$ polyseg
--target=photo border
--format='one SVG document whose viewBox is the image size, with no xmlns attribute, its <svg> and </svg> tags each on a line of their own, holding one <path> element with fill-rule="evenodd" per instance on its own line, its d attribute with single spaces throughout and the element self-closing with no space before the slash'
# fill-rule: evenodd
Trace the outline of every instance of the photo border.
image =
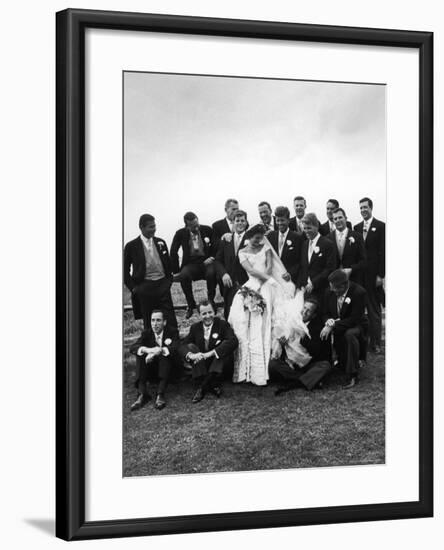
<svg viewBox="0 0 444 550">
<path fill-rule="evenodd" d="M 68 540 L 293 526 L 331 523 L 430 517 L 433 513 L 433 33 L 423 32 L 224 19 L 70 9 L 56 14 L 56 252 L 56 526 L 56 536 Z M 419 340 L 419 501 L 263 511 L 100 521 L 85 521 L 85 32 L 87 28 L 301 41 L 409 48 L 416 48 L 419 53 Z"/>
</svg>

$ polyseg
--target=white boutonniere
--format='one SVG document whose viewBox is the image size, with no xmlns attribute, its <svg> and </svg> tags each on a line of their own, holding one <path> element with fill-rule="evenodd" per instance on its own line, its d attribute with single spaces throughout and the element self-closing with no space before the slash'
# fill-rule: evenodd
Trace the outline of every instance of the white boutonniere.
<svg viewBox="0 0 444 550">
<path fill-rule="evenodd" d="M 350 244 L 354 244 L 355 242 L 355 240 L 353 236 L 350 236 L 349 239 Z"/>
<path fill-rule="evenodd" d="M 222 342 L 219 340 L 217 340 L 215 344 L 216 346 L 220 344 Z"/>
<path fill-rule="evenodd" d="M 351 301 L 350 297 L 346 297 L 344 301 L 346 304 L 350 304 L 351 302 Z"/>
<path fill-rule="evenodd" d="M 286 243 L 286 244 L 290 246 L 292 243 L 292 241 L 291 240 L 287 240 Z"/>
<path fill-rule="evenodd" d="M 249 245 L 250 241 L 251 240 L 247 239 L 244 241 L 244 246 L 245 246 Z"/>
<path fill-rule="evenodd" d="M 208 244 L 210 241 L 211 240 L 207 237 L 204 237 L 205 244 L 206 242 Z"/>
<path fill-rule="evenodd" d="M 172 341 L 170 338 L 166 338 L 164 343 L 168 346 L 169 345 L 173 342 Z"/>
<path fill-rule="evenodd" d="M 219 335 L 217 334 L 219 333 L 213 333 L 212 336 L 212 338 L 217 339 Z"/>
<path fill-rule="evenodd" d="M 376 227 L 372 227 L 371 229 L 374 233 L 376 231 Z"/>
<path fill-rule="evenodd" d="M 320 253 L 320 249 L 319 246 L 315 246 L 313 250 L 315 254 L 319 254 Z"/>
<path fill-rule="evenodd" d="M 295 248 L 293 247 L 292 246 L 288 248 L 288 250 L 292 250 Z"/>
</svg>

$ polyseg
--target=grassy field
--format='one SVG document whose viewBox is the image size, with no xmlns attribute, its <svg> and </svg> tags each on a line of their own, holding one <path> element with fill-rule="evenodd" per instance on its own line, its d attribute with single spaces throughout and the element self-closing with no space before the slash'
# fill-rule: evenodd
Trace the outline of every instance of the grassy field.
<svg viewBox="0 0 444 550">
<path fill-rule="evenodd" d="M 310 392 L 298 389 L 276 397 L 274 384 L 264 387 L 225 382 L 223 396 L 219 399 L 209 394 L 201 403 L 191 404 L 193 391 L 190 379 L 170 385 L 166 394 L 168 405 L 162 412 L 155 410 L 152 401 L 138 411 L 131 413 L 129 409 L 136 396 L 134 385 L 135 360 L 128 352 L 128 347 L 140 333 L 141 323 L 134 321 L 132 312 L 124 312 L 123 456 L 123 476 L 135 476 L 257 470 L 385 463 L 385 361 L 384 354 L 369 355 L 367 367 L 361 369 L 359 385 L 351 390 L 342 390 L 343 374 L 335 370 L 328 379 L 323 389 Z M 187 333 L 187 327 L 197 319 L 197 314 L 187 322 L 184 318 L 185 311 L 179 309 L 178 316 L 181 336 Z M 179 285 L 173 286 L 173 299 L 176 306 L 185 304 Z M 196 283 L 196 297 L 205 295 L 202 283 Z"/>
</svg>

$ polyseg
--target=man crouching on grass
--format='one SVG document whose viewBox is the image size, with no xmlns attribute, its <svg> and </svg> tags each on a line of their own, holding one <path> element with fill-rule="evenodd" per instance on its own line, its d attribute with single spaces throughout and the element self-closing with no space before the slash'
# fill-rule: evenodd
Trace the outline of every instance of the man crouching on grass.
<svg viewBox="0 0 444 550">
<path fill-rule="evenodd" d="M 151 314 L 151 328 L 143 331 L 139 340 L 131 346 L 130 351 L 136 355 L 136 387 L 138 391 L 138 398 L 131 406 L 131 412 L 140 408 L 151 398 L 148 388 L 148 382 L 158 381 L 155 409 L 161 410 L 166 406 L 165 391 L 172 371 L 177 360 L 177 352 L 179 341 L 176 329 L 168 327 L 164 312 L 155 309 Z"/>
<path fill-rule="evenodd" d="M 201 320 L 191 326 L 188 336 L 184 340 L 181 349 L 181 355 L 186 362 L 192 365 L 192 376 L 196 389 L 192 402 L 196 403 L 202 400 L 208 390 L 219 398 L 221 396 L 223 375 L 233 364 L 233 353 L 238 345 L 238 341 L 231 326 L 224 320 L 215 316 L 215 311 L 212 303 L 203 300 L 198 306 L 198 310 Z"/>
</svg>

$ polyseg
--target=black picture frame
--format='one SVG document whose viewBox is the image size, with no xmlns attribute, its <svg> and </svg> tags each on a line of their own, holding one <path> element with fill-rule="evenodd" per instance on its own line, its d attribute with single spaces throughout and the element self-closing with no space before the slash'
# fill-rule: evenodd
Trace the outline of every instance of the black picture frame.
<svg viewBox="0 0 444 550">
<path fill-rule="evenodd" d="M 57 210 L 56 233 L 57 268 L 56 279 L 57 309 L 56 358 L 56 536 L 69 540 L 227 530 L 426 517 L 433 516 L 433 170 L 433 33 L 393 30 L 223 19 L 69 9 L 56 14 L 56 100 L 56 204 Z M 92 28 L 301 41 L 409 48 L 417 49 L 419 53 L 419 290 L 419 501 L 248 512 L 101 521 L 85 521 L 85 94 L 85 31 Z"/>
</svg>

